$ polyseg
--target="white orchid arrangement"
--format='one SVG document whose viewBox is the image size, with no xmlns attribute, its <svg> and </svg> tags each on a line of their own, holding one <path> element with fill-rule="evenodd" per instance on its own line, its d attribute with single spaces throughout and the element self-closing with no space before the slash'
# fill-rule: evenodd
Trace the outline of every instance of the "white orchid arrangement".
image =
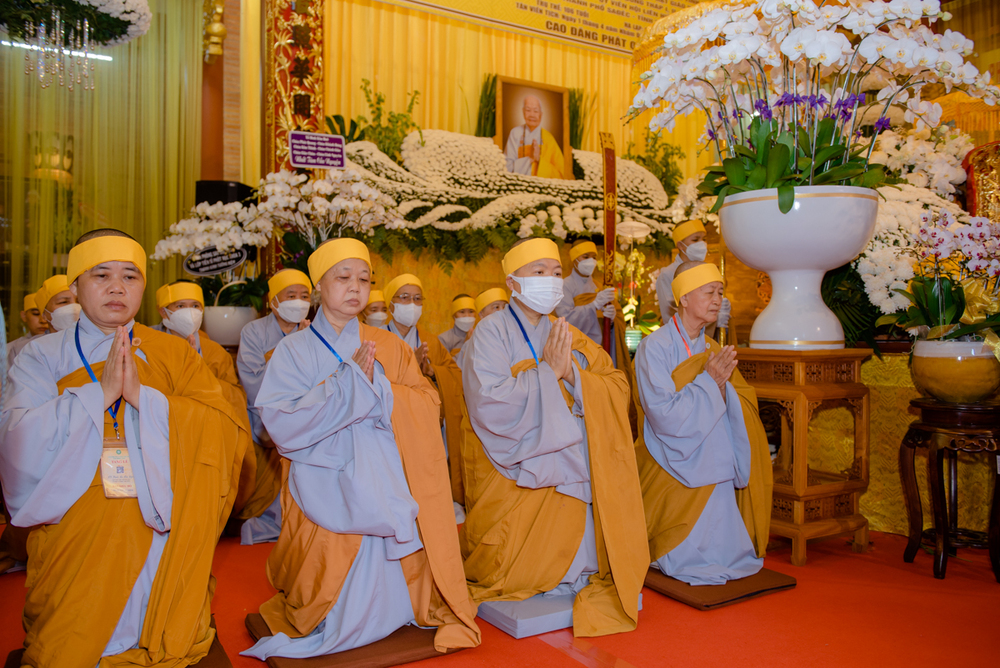
<svg viewBox="0 0 1000 668">
<path fill-rule="evenodd" d="M 261 182 L 258 193 L 263 199 L 258 209 L 283 231 L 298 233 L 313 249 L 329 238 L 348 232 L 363 236 L 373 236 L 375 227 L 384 226 L 390 230 L 403 226 L 403 219 L 396 209 L 396 204 L 393 199 L 367 183 L 357 171 L 349 168 L 342 170 L 328 170 L 322 178 L 310 180 L 307 176 L 283 170 L 268 174 Z"/>
<path fill-rule="evenodd" d="M 939 121 L 939 107 L 919 97 L 926 84 L 942 82 L 947 90 L 957 87 L 989 104 L 995 104 L 1000 92 L 966 57 L 972 54 L 973 43 L 957 32 L 934 33 L 927 25 L 950 16 L 941 12 L 939 0 L 848 1 L 837 5 L 806 0 L 758 0 L 748 4 L 733 1 L 716 4 L 692 22 L 665 36 L 660 57 L 642 77 L 644 83 L 633 101 L 632 115 L 657 108 L 649 127 L 654 131 L 673 128 L 676 118 L 699 110 L 707 116 L 706 135 L 724 163 L 709 169 L 701 191 L 717 195 L 716 211 L 729 193 L 777 187 L 781 212 L 791 210 L 796 185 L 848 184 L 872 187 L 882 183 L 882 170 L 869 162 L 875 143 L 860 137 L 861 120 L 869 107 L 882 110 L 874 122 L 875 135 L 889 128 L 888 108 L 905 103 L 910 119 L 933 126 Z M 865 84 L 876 79 L 885 83 L 874 95 Z"/>
<path fill-rule="evenodd" d="M 871 160 L 876 163 L 883 164 L 889 174 L 914 186 L 930 189 L 942 197 L 953 201 L 956 187 L 966 182 L 967 174 L 961 163 L 975 145 L 969 135 L 948 126 L 942 126 L 933 131 L 927 126 L 898 132 L 886 131 L 877 138 Z"/>
<path fill-rule="evenodd" d="M 224 204 L 220 201 L 213 204 L 202 202 L 191 209 L 189 217 L 175 223 L 170 226 L 166 237 L 157 242 L 151 259 L 162 260 L 175 255 L 192 255 L 211 246 L 224 253 L 243 247 L 262 247 L 267 245 L 272 236 L 273 224 L 270 218 L 254 204 L 246 205 L 239 202 Z"/>
<path fill-rule="evenodd" d="M 947 200 L 932 190 L 907 184 L 892 185 L 878 188 L 881 199 L 874 232 L 869 244 L 853 264 L 862 278 L 869 301 L 884 315 L 892 314 L 908 307 L 910 303 L 907 297 L 896 291 L 905 290 L 915 275 L 915 267 L 918 257 L 914 249 L 915 239 L 925 215 L 947 215 L 960 223 L 966 223 L 970 216 L 956 204 Z"/>
</svg>

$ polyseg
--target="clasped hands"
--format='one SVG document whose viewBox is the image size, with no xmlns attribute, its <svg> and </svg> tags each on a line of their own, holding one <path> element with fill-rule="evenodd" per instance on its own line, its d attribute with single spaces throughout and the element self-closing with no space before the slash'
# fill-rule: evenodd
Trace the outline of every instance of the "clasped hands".
<svg viewBox="0 0 1000 668">
<path fill-rule="evenodd" d="M 724 398 L 726 394 L 725 385 L 730 379 L 737 366 L 736 351 L 734 345 L 725 346 L 717 353 L 713 352 L 709 353 L 708 360 L 705 366 L 705 369 L 717 384 Z"/>
<path fill-rule="evenodd" d="M 573 386 L 576 377 L 573 370 L 572 351 L 572 335 L 568 324 L 564 318 L 558 318 L 554 322 L 542 352 L 542 361 L 546 362 L 556 375 L 557 380 L 563 380 Z"/>
<path fill-rule="evenodd" d="M 132 345 L 128 330 L 123 326 L 118 326 L 116 331 L 102 375 L 100 382 L 104 393 L 104 408 L 108 409 L 121 398 L 138 410 L 141 383 L 138 376 L 136 363 L 131 349 Z"/>
</svg>

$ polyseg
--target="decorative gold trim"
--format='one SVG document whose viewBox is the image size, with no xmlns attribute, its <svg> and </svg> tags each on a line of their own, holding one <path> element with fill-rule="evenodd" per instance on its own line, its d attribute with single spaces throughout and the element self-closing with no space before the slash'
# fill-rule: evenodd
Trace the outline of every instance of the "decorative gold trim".
<svg viewBox="0 0 1000 668">
<path fill-rule="evenodd" d="M 843 344 L 844 340 L 819 341 L 785 340 L 751 340 L 749 343 L 751 347 L 758 344 L 771 345 L 792 345 L 796 346 L 813 345 L 820 345 Z"/>
<path fill-rule="evenodd" d="M 855 198 L 868 199 L 878 202 L 878 195 L 869 195 L 846 193 L 804 193 L 802 194 L 796 193 L 794 198 L 827 198 L 831 197 L 846 198 Z M 747 203 L 778 200 L 778 195 L 744 199 L 735 202 L 729 201 L 725 202 L 720 209 L 733 205 Z"/>
</svg>

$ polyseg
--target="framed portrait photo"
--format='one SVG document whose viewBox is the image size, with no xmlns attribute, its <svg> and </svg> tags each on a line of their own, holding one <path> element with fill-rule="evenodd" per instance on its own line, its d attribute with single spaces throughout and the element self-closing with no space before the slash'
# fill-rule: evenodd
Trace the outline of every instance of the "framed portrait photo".
<svg viewBox="0 0 1000 668">
<path fill-rule="evenodd" d="M 496 142 L 505 155 L 508 172 L 545 178 L 573 179 L 572 154 L 569 139 L 569 88 L 498 76 L 496 96 Z"/>
</svg>

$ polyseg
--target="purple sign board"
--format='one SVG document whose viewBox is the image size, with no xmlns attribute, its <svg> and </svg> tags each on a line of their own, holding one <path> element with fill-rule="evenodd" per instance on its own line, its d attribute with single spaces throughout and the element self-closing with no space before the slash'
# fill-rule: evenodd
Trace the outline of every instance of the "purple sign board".
<svg viewBox="0 0 1000 668">
<path fill-rule="evenodd" d="M 343 136 L 299 131 L 290 131 L 289 136 L 289 155 L 291 165 L 296 168 L 313 169 L 328 169 L 343 168 L 345 164 L 344 149 L 345 142 Z"/>
</svg>

